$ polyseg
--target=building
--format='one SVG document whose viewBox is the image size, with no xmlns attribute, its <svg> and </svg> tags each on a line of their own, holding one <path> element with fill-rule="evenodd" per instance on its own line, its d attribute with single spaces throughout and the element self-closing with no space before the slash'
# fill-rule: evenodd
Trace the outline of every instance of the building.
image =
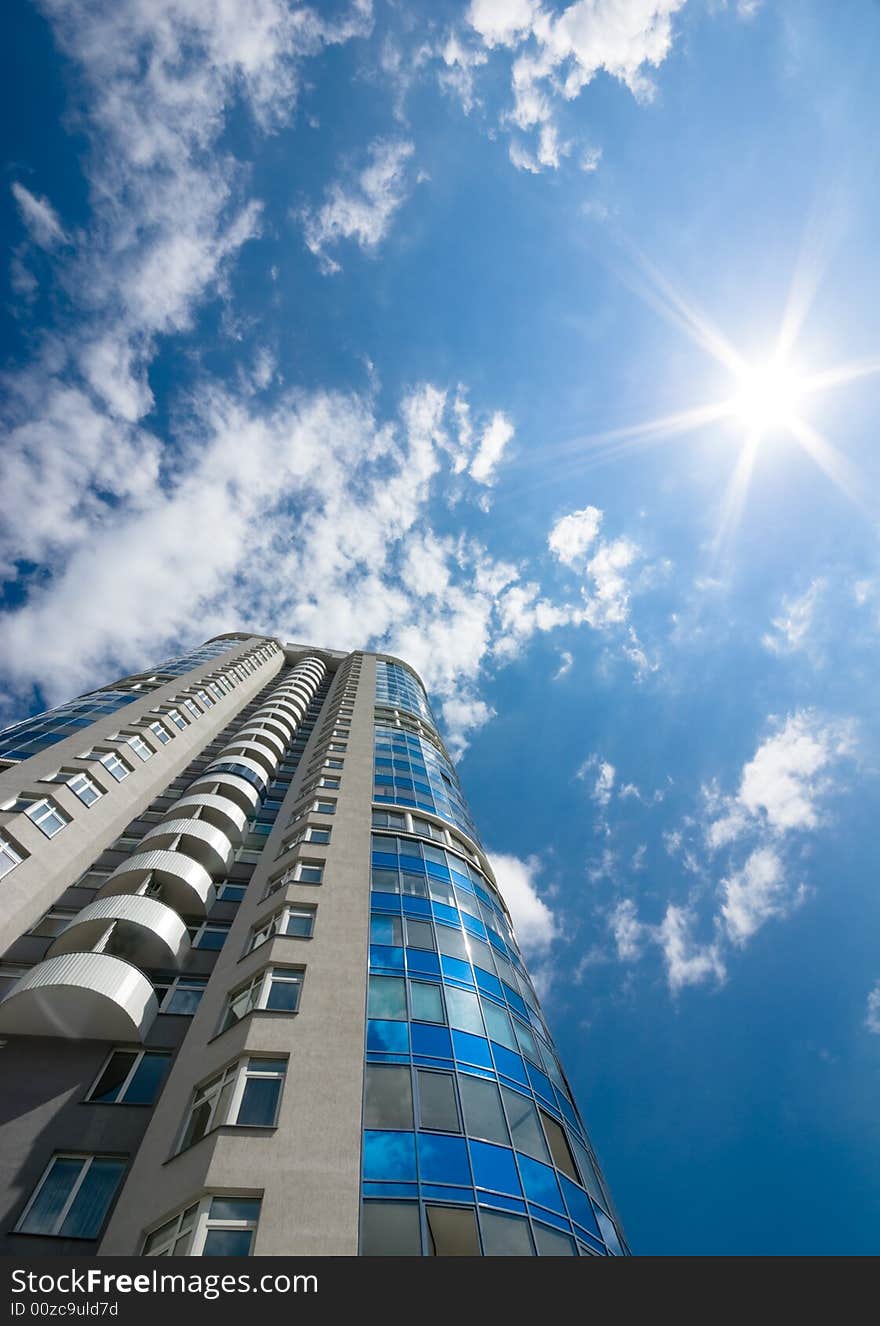
<svg viewBox="0 0 880 1326">
<path fill-rule="evenodd" d="M 418 677 L 405 663 L 387 656 L 309 648 L 245 634 L 231 634 L 0 732 L 0 1062 L 4 1087 L 0 1126 L 0 1253 L 7 1255 L 587 1255 L 625 1252 L 613 1208 L 520 956 L 509 916 Z"/>
</svg>

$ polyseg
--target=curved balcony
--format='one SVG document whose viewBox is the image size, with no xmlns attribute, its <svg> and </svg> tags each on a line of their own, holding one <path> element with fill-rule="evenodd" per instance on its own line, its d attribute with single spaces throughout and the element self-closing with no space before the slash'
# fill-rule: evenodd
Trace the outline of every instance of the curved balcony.
<svg viewBox="0 0 880 1326">
<path fill-rule="evenodd" d="M 262 727 L 253 725 L 253 719 L 248 726 L 238 731 L 235 735 L 234 741 L 238 743 L 247 738 L 258 742 L 263 745 L 279 758 L 283 758 L 286 744 L 275 732 Z"/>
<path fill-rule="evenodd" d="M 141 839 L 144 850 L 168 849 L 181 852 L 204 867 L 212 875 L 225 874 L 232 860 L 234 849 L 229 837 L 219 828 L 203 820 L 177 816 L 173 806 L 170 813 L 176 816 L 162 821 Z"/>
<path fill-rule="evenodd" d="M 158 1003 L 151 983 L 139 969 L 120 958 L 104 953 L 82 952 L 48 958 L 23 975 L 0 1003 L 0 1032 L 23 1035 L 100 1039 L 114 1042 L 143 1041 L 158 1012 Z"/>
<path fill-rule="evenodd" d="M 203 771 L 202 778 L 209 778 L 216 777 L 222 774 L 236 774 L 236 769 L 226 766 L 236 766 L 243 771 L 236 775 L 244 782 L 252 784 L 262 795 L 269 780 L 264 765 L 249 757 L 238 755 L 232 756 L 225 750 L 214 762 Z"/>
<path fill-rule="evenodd" d="M 147 884 L 161 886 L 164 901 L 181 915 L 204 916 L 215 901 L 216 893 L 211 876 L 205 868 L 183 852 L 168 850 L 153 850 L 136 853 L 113 872 L 99 892 L 98 897 L 108 897 L 123 894 L 136 894 Z"/>
<path fill-rule="evenodd" d="M 250 722 L 262 724 L 264 730 L 271 731 L 281 738 L 286 747 L 296 730 L 296 726 L 288 714 L 276 710 L 272 708 L 256 711 Z"/>
<path fill-rule="evenodd" d="M 273 700 L 273 707 L 284 715 L 294 726 L 294 730 L 299 726 L 306 712 L 306 703 L 300 703 L 298 699 L 290 699 L 286 697 L 280 697 Z"/>
<path fill-rule="evenodd" d="M 225 761 L 234 761 L 243 756 L 258 763 L 262 767 L 264 774 L 273 775 L 277 767 L 280 757 L 276 752 L 270 751 L 266 745 L 249 737 L 245 737 L 241 740 L 234 738 L 225 746 L 219 758 Z"/>
<path fill-rule="evenodd" d="M 109 925 L 114 926 L 108 949 L 112 955 L 136 962 L 140 967 L 178 966 L 190 948 L 188 931 L 176 911 L 154 898 L 123 894 L 98 899 L 81 910 L 47 950 L 47 958 L 95 949 L 105 934 Z"/>
<path fill-rule="evenodd" d="M 225 772 L 216 772 L 208 775 L 202 774 L 188 786 L 184 800 L 196 795 L 220 795 L 234 802 L 248 818 L 260 807 L 261 799 L 259 791 L 253 784 L 231 773 Z M 222 788 L 222 792 L 215 792 L 214 788 Z"/>
<path fill-rule="evenodd" d="M 244 835 L 249 817 L 232 798 L 216 793 L 202 793 L 192 794 L 188 793 L 176 801 L 170 809 L 175 818 L 198 818 L 201 822 L 211 824 L 218 828 L 233 842 Z"/>
</svg>

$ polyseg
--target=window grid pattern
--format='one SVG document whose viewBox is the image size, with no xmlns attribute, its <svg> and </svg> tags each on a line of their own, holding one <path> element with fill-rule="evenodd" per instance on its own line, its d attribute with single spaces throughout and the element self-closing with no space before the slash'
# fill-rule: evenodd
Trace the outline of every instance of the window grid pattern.
<svg viewBox="0 0 880 1326">
<path fill-rule="evenodd" d="M 374 749 L 374 801 L 379 805 L 391 804 L 432 813 L 464 831 L 475 841 L 479 841 L 477 830 L 463 796 L 454 767 L 437 746 L 425 737 L 398 728 L 386 722 L 376 721 Z"/>
<path fill-rule="evenodd" d="M 469 863 L 430 840 L 373 833 L 363 1183 L 362 1253 L 574 1255 L 620 1255 L 624 1250 L 581 1118 L 574 1104 L 513 935 L 486 879 Z"/>
</svg>

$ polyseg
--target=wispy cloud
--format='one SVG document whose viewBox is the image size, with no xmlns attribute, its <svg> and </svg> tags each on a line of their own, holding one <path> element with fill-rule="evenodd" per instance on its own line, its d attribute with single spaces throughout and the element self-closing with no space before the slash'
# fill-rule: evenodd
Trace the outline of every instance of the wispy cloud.
<svg viewBox="0 0 880 1326">
<path fill-rule="evenodd" d="M 47 250 L 69 243 L 69 238 L 51 204 L 46 198 L 34 194 L 18 181 L 13 181 L 11 188 L 23 221 L 34 243 Z"/>
<path fill-rule="evenodd" d="M 340 263 L 326 252 L 343 240 L 353 240 L 364 252 L 373 253 L 388 234 L 394 216 L 408 196 L 411 186 L 407 166 L 415 150 L 411 141 L 375 139 L 368 149 L 368 163 L 352 181 L 344 183 L 336 181 L 328 190 L 326 200 L 318 210 L 305 209 L 302 218 L 306 245 L 319 260 L 323 272 L 330 274 L 341 271 Z"/>
<path fill-rule="evenodd" d="M 793 653 L 805 647 L 812 626 L 817 606 L 828 585 L 824 578 L 816 578 L 801 596 L 792 598 L 784 597 L 780 614 L 771 620 L 771 629 L 763 637 L 762 642 L 765 648 L 778 655 Z"/>
</svg>

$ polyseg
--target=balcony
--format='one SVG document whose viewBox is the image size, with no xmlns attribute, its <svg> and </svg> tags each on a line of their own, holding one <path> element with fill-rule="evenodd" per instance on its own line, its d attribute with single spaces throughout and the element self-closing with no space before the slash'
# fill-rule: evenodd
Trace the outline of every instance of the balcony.
<svg viewBox="0 0 880 1326">
<path fill-rule="evenodd" d="M 201 822 L 211 824 L 218 828 L 234 843 L 245 834 L 248 817 L 233 798 L 220 794 L 206 793 L 188 794 L 175 802 L 171 810 L 175 818 L 198 818 Z"/>
<path fill-rule="evenodd" d="M 200 864 L 213 876 L 225 874 L 231 862 L 234 849 L 229 837 L 219 828 L 203 820 L 176 816 L 176 808 L 172 807 L 170 813 L 175 817 L 161 821 L 142 838 L 142 846 L 145 850 L 168 849 L 179 851 Z"/>
<path fill-rule="evenodd" d="M 189 936 L 185 925 L 176 911 L 154 898 L 123 894 L 100 898 L 80 911 L 49 948 L 47 957 L 94 950 L 100 946 L 102 952 L 129 960 L 144 968 L 178 966 L 189 951 Z M 104 939 L 109 927 L 113 927 L 108 939 Z"/>
<path fill-rule="evenodd" d="M 211 777 L 215 766 L 219 766 L 218 772 L 228 773 L 233 771 L 223 768 L 224 765 L 238 765 L 253 775 L 253 785 L 262 792 L 269 781 L 265 765 L 253 758 L 237 754 L 230 754 L 227 748 L 218 757 L 216 761 L 203 772 L 203 778 Z M 242 780 L 247 783 L 252 780 L 242 773 Z"/>
<path fill-rule="evenodd" d="M 259 807 L 261 800 L 260 793 L 254 785 L 242 778 L 227 772 L 215 772 L 202 775 L 189 786 L 184 799 L 188 800 L 195 795 L 221 795 L 233 801 L 243 812 L 248 817 L 252 816 Z M 222 792 L 214 793 L 215 788 L 222 788 Z"/>
<path fill-rule="evenodd" d="M 71 1038 L 88 1038 L 116 1042 L 143 1041 L 158 1012 L 158 1004 L 151 982 L 136 967 L 120 958 L 103 953 L 79 952 L 48 958 L 23 975 L 0 1003 L 0 1033 Z"/>
<path fill-rule="evenodd" d="M 226 745 L 221 753 L 222 759 L 234 761 L 243 756 L 257 763 L 266 775 L 270 776 L 274 773 L 281 758 L 278 753 L 270 750 L 263 742 L 256 740 L 251 737 L 246 736 L 242 738 L 234 738 Z"/>
<path fill-rule="evenodd" d="M 282 758 L 287 744 L 274 732 L 268 729 L 257 726 L 250 725 L 236 733 L 234 740 L 234 744 L 240 744 L 246 739 L 252 740 L 262 744 L 278 758 Z"/>
<path fill-rule="evenodd" d="M 137 894 L 146 886 L 161 889 L 164 902 L 183 916 L 204 916 L 215 901 L 216 893 L 211 876 L 204 867 L 183 852 L 158 850 L 137 852 L 114 871 L 97 895 L 102 898 L 125 894 Z"/>
</svg>

